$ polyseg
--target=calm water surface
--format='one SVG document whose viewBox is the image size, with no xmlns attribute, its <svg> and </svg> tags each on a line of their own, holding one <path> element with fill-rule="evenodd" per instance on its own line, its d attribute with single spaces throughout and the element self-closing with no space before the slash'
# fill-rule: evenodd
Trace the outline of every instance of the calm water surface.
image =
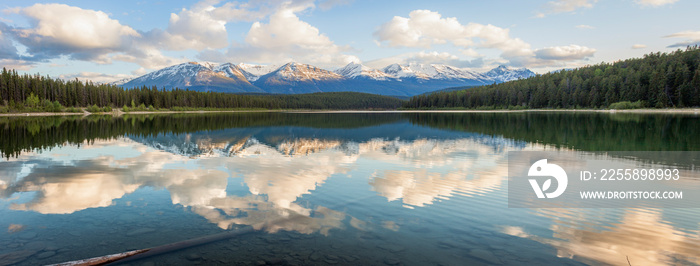
<svg viewBox="0 0 700 266">
<path fill-rule="evenodd" d="M 332 114 L 245 113 L 237 114 L 124 116 L 119 118 L 95 116 L 76 117 L 0 118 L 0 265 L 33 265 L 57 263 L 177 243 L 166 249 L 121 263 L 133 265 L 175 265 L 179 264 L 302 265 L 552 265 L 637 265 L 700 265 L 700 208 L 517 209 L 507 207 L 507 151 L 532 150 L 565 150 L 576 153 L 603 151 L 700 151 L 700 116 L 666 115 L 536 113 L 469 114 L 461 113 L 390 113 Z M 662 157 L 655 163 L 672 164 Z"/>
</svg>

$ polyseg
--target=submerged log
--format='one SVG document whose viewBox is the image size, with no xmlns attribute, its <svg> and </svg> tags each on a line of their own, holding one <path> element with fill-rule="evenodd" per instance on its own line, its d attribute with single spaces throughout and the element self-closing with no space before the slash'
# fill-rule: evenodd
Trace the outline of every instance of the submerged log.
<svg viewBox="0 0 700 266">
<path fill-rule="evenodd" d="M 140 254 L 149 251 L 149 249 L 143 249 L 131 251 L 115 254 L 98 257 L 67 262 L 56 264 L 52 264 L 48 266 L 86 266 L 103 265 L 117 261 L 126 258 Z"/>
<path fill-rule="evenodd" d="M 156 247 L 150 249 L 146 252 L 132 256 L 120 261 L 120 262 L 124 262 L 138 260 L 153 256 L 155 256 L 193 247 L 212 243 L 227 239 L 249 233 L 256 231 L 251 227 L 247 227 L 236 231 L 226 232 L 221 233 L 197 238 L 164 245 Z"/>
<path fill-rule="evenodd" d="M 87 259 L 73 261 L 50 265 L 48 266 L 85 266 L 104 265 L 115 262 L 125 262 L 143 259 L 148 257 L 160 255 L 192 247 L 216 242 L 255 231 L 251 226 L 243 229 L 235 231 L 221 233 L 182 241 L 168 244 L 151 248 L 132 251 Z"/>
</svg>

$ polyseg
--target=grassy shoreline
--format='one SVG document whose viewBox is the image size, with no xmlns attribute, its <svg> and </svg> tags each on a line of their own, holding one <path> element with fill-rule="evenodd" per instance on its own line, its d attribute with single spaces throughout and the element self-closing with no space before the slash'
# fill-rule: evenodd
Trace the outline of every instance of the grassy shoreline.
<svg viewBox="0 0 700 266">
<path fill-rule="evenodd" d="M 292 109 L 243 109 L 221 110 L 198 110 L 176 111 L 169 110 L 157 111 L 140 111 L 124 112 L 120 110 L 116 110 L 109 112 L 88 112 L 84 110 L 78 113 L 74 112 L 33 112 L 11 113 L 0 113 L 0 117 L 42 116 L 73 116 L 98 115 L 113 115 L 118 116 L 132 114 L 168 114 L 191 113 L 225 113 L 248 112 L 280 112 L 303 113 L 509 113 L 532 112 L 587 112 L 610 113 L 656 113 L 679 114 L 700 114 L 700 108 L 670 108 L 666 109 L 623 109 L 619 110 L 613 109 L 532 109 L 510 110 L 505 109 L 483 110 L 457 109 L 407 109 L 385 110 L 314 110 Z"/>
</svg>

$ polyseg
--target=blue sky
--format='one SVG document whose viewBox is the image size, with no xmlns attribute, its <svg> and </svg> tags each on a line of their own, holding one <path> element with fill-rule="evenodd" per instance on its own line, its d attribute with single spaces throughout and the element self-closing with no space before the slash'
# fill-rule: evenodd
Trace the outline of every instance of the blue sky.
<svg viewBox="0 0 700 266">
<path fill-rule="evenodd" d="M 700 1 L 684 0 L 561 0 L 539 1 L 437 1 L 287 0 L 234 2 L 210 0 L 198 1 L 66 1 L 60 2 L 5 0 L 0 7 L 0 66 L 18 69 L 23 72 L 47 74 L 55 77 L 88 79 L 105 82 L 137 76 L 167 66 L 189 61 L 198 61 L 264 64 L 282 64 L 293 60 L 333 70 L 350 62 L 359 62 L 378 69 L 393 63 L 438 63 L 484 71 L 502 64 L 517 67 L 527 67 L 539 73 L 641 56 L 649 52 L 668 51 L 700 43 L 700 24 L 697 20 Z"/>
</svg>

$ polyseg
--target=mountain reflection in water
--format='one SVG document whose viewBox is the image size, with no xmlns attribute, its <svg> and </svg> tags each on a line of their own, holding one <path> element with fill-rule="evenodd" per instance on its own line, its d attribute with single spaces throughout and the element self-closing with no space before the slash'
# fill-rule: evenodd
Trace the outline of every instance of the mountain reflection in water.
<svg viewBox="0 0 700 266">
<path fill-rule="evenodd" d="M 507 201 L 508 150 L 560 150 L 572 152 L 604 150 L 575 138 L 581 134 L 605 141 L 618 140 L 614 145 L 631 149 L 674 150 L 677 144 L 671 138 L 692 136 L 699 127 L 696 117 L 643 116 L 623 119 L 592 114 L 588 117 L 578 115 L 460 114 L 305 114 L 254 113 L 225 115 L 100 117 L 91 119 L 67 118 L 0 121 L 0 133 L 13 139 L 1 143 L 6 160 L 0 161 L 0 213 L 7 218 L 0 222 L 9 231 L 0 235 L 0 245 L 12 254 L 28 243 L 19 236 L 35 230 L 40 235 L 29 239 L 59 242 L 54 238 L 43 239 L 41 228 L 58 219 L 65 221 L 107 209 L 144 202 L 165 211 L 164 202 L 158 200 L 158 190 L 167 193 L 169 206 L 181 206 L 223 231 L 248 226 L 272 234 L 284 231 L 323 237 L 332 241 L 349 231 L 371 232 L 379 242 L 402 238 L 423 240 L 431 249 L 408 243 L 390 242 L 395 248 L 379 247 L 401 259 L 403 252 L 422 254 L 427 260 L 413 263 L 500 263 L 504 264 L 582 262 L 588 264 L 625 264 L 627 256 L 633 265 L 698 264 L 700 246 L 699 211 L 693 209 L 508 209 Z M 78 254 L 65 251 L 46 261 L 29 256 L 20 263 L 50 263 L 106 254 L 89 252 Z M 544 127 L 562 131 L 558 135 L 553 133 L 536 140 L 520 125 L 511 130 L 494 123 L 529 123 L 529 128 Z M 649 129 L 642 139 L 628 135 L 627 131 L 653 124 L 670 124 L 674 129 Z M 585 134 L 565 130 L 586 119 L 606 124 L 590 126 Z M 103 224 L 119 232 L 128 231 L 123 241 L 138 241 L 129 227 L 121 229 L 122 224 Z M 683 139 L 687 151 L 699 148 L 696 140 Z M 42 220 L 22 218 L 29 212 L 41 213 Z M 528 243 L 538 243 L 553 249 L 540 248 L 532 253 Z M 364 234 L 356 245 L 367 245 Z M 453 256 L 437 256 L 442 252 L 452 252 Z M 96 244 L 86 240 L 85 247 Z M 503 128 L 501 133 L 490 128 Z"/>
<path fill-rule="evenodd" d="M 272 147 L 251 139 L 244 145 L 217 143 L 198 147 L 208 155 L 196 158 L 155 149 L 126 138 L 107 141 L 97 141 L 81 148 L 85 150 L 98 150 L 99 155 L 92 158 L 71 158 L 56 151 L 23 155 L 6 163 L 2 176 L 8 187 L 3 190 L 3 196 L 8 197 L 18 192 L 38 192 L 30 201 L 9 206 L 14 210 L 30 210 L 46 214 L 66 214 L 89 208 L 110 206 L 114 200 L 145 186 L 168 190 L 173 204 L 185 205 L 225 230 L 231 223 L 249 225 L 261 229 L 269 222 L 291 217 L 299 224 L 287 223 L 285 228 L 275 224 L 267 230 L 291 230 L 307 233 L 339 227 L 344 215 L 322 207 L 312 210 L 295 203 L 299 197 L 310 193 L 333 175 L 347 175 L 350 169 L 362 167 L 357 161 L 370 160 L 376 164 L 368 181 L 373 190 L 390 201 L 401 200 L 408 206 L 422 206 L 430 204 L 438 198 L 447 199 L 455 193 L 467 194 L 482 193 L 499 188 L 508 171 L 499 166 L 505 163 L 504 151 L 495 154 L 492 147 L 467 139 L 437 141 L 424 139 L 408 142 L 400 141 L 372 140 L 365 143 L 346 143 L 342 145 L 337 141 L 298 139 Z M 227 196 L 226 189 L 229 185 L 229 178 L 240 178 L 250 194 L 245 196 Z M 454 154 L 469 154 L 469 160 L 456 159 Z M 32 164 L 30 172 L 26 173 L 27 162 L 42 162 Z M 320 218 L 313 218 L 311 213 L 322 214 Z M 231 154 L 231 156 L 216 156 L 211 154 Z M 124 154 L 136 154 L 130 158 Z M 298 216 L 310 217 L 301 220 Z M 230 147 L 240 147 L 234 151 Z"/>
</svg>

